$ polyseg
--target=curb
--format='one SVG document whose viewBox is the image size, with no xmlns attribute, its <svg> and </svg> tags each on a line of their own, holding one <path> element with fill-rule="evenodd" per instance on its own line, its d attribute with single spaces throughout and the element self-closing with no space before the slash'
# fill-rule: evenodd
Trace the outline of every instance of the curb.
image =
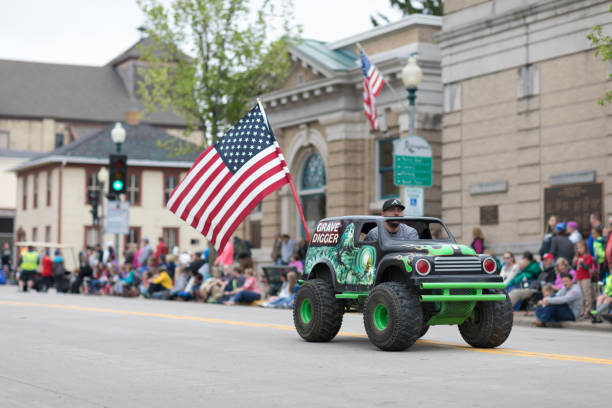
<svg viewBox="0 0 612 408">
<path fill-rule="evenodd" d="M 607 332 L 612 332 L 612 324 L 605 322 L 597 324 L 594 324 L 589 321 L 580 321 L 576 322 L 573 321 L 569 322 L 562 322 L 557 325 L 560 325 L 553 328 L 560 328 L 574 330 L 584 331 Z M 528 316 L 522 316 L 515 313 L 514 316 L 514 325 L 524 327 L 533 327 L 536 320 L 535 316 L 532 315 Z"/>
</svg>

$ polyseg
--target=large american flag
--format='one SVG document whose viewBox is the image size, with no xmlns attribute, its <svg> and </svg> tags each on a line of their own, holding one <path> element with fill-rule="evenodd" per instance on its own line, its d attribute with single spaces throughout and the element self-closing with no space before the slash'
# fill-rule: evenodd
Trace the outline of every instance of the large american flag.
<svg viewBox="0 0 612 408">
<path fill-rule="evenodd" d="M 241 222 L 265 196 L 289 182 L 290 176 L 285 160 L 264 113 L 258 104 L 247 114 L 216 143 L 202 152 L 185 177 L 173 191 L 166 207 L 205 236 L 220 253 Z"/>
<path fill-rule="evenodd" d="M 363 50 L 361 50 L 360 53 L 362 68 L 364 87 L 363 95 L 364 97 L 364 109 L 365 115 L 369 120 L 373 129 L 377 129 L 377 114 L 375 100 L 384 85 L 384 79 L 382 75 L 368 59 Z"/>
</svg>

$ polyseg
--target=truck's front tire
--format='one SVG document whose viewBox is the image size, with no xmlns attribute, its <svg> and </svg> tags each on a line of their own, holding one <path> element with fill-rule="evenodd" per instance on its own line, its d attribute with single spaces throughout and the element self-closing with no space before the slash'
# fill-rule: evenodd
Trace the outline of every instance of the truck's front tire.
<svg viewBox="0 0 612 408">
<path fill-rule="evenodd" d="M 472 315 L 459 326 L 460 334 L 467 343 L 476 348 L 493 348 L 503 344 L 508 337 L 511 331 L 513 323 L 513 313 L 511 304 L 507 296 L 505 301 L 485 302 L 478 302 L 475 307 Z"/>
<path fill-rule="evenodd" d="M 343 316 L 343 306 L 341 302 L 336 299 L 332 286 L 329 282 L 319 279 L 313 279 L 302 284 L 296 294 L 293 314 L 294 320 L 294 324 L 299 335 L 308 342 L 326 342 L 332 340 L 336 335 L 341 327 Z"/>
<path fill-rule="evenodd" d="M 406 287 L 406 285 L 398 282 L 385 282 L 375 287 L 368 296 L 364 311 L 364 323 L 368 337 L 372 343 L 382 350 L 389 351 L 400 351 L 412 346 L 419 337 L 423 326 L 422 308 L 415 291 Z"/>
</svg>

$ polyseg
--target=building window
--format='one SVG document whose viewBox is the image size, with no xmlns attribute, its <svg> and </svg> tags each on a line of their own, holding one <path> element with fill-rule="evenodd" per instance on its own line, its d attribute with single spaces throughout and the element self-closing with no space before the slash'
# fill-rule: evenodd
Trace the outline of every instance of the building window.
<svg viewBox="0 0 612 408">
<path fill-rule="evenodd" d="M 444 86 L 444 112 L 446 113 L 461 110 L 461 83 L 454 83 L 452 84 L 448 84 Z"/>
<path fill-rule="evenodd" d="M 88 201 L 88 196 L 90 192 L 96 191 L 100 192 L 100 195 L 102 195 L 101 187 L 101 183 L 98 181 L 97 176 L 97 172 L 88 172 L 86 178 L 87 176 L 87 187 L 85 197 L 85 202 L 87 205 Z"/>
<path fill-rule="evenodd" d="M 130 244 L 134 244 L 138 246 L 141 240 L 141 227 L 130 226 L 129 233 L 125 238 L 125 248 L 129 247 Z"/>
<path fill-rule="evenodd" d="M 171 194 L 176 186 L 177 186 L 179 177 L 177 173 L 164 173 L 164 196 L 163 207 L 168 203 Z"/>
<path fill-rule="evenodd" d="M 65 141 L 65 137 L 63 133 L 56 133 L 55 136 L 55 147 L 56 149 L 59 148 L 63 146 Z"/>
<path fill-rule="evenodd" d="M 91 248 L 95 247 L 97 244 L 101 244 L 101 231 L 99 226 L 84 226 L 85 243 L 86 247 Z"/>
<path fill-rule="evenodd" d="M 7 149 L 7 151 L 10 147 L 10 133 L 7 131 L 0 131 L 0 149 Z"/>
<path fill-rule="evenodd" d="M 304 82 L 304 74 L 303 72 L 299 72 L 297 78 L 298 85 L 302 85 Z"/>
<path fill-rule="evenodd" d="M 38 229 L 37 227 L 33 227 L 32 230 L 32 241 L 37 242 L 38 238 Z"/>
<path fill-rule="evenodd" d="M 127 193 L 127 198 L 131 205 L 140 205 L 140 174 L 132 173 L 128 174 Z"/>
<path fill-rule="evenodd" d="M 301 174 L 300 193 L 300 199 L 308 229 L 312 231 L 320 219 L 325 218 L 326 210 L 326 195 L 325 191 L 326 181 L 326 173 L 325 164 L 321 155 L 316 153 L 310 155 L 306 160 Z M 305 238 L 305 232 L 301 223 L 298 223 L 300 230 L 300 236 Z"/>
<path fill-rule="evenodd" d="M 37 208 L 38 202 L 38 189 L 39 185 L 38 180 L 38 173 L 36 173 L 35 175 L 34 173 L 33 184 L 33 208 Z"/>
<path fill-rule="evenodd" d="M 179 246 L 179 229 L 174 227 L 170 227 L 166 228 L 163 228 L 163 235 L 164 241 L 170 253 L 172 250 L 175 246 Z"/>
<path fill-rule="evenodd" d="M 379 140 L 379 173 L 380 195 L 380 199 L 399 197 L 399 188 L 394 185 L 393 160 L 393 141 L 398 138 L 388 138 L 386 139 Z"/>
<path fill-rule="evenodd" d="M 52 181 L 52 172 L 48 170 L 46 180 L 46 204 L 47 206 L 51 206 L 51 201 Z"/>
<path fill-rule="evenodd" d="M 539 69 L 538 65 L 527 65 L 518 69 L 518 78 L 517 97 L 521 98 L 539 94 Z"/>
<path fill-rule="evenodd" d="M 27 209 L 27 175 L 25 175 L 23 176 L 22 197 L 22 209 L 25 210 Z"/>
<path fill-rule="evenodd" d="M 46 226 L 45 229 L 45 242 L 49 243 L 50 241 L 51 243 L 51 226 Z"/>
</svg>

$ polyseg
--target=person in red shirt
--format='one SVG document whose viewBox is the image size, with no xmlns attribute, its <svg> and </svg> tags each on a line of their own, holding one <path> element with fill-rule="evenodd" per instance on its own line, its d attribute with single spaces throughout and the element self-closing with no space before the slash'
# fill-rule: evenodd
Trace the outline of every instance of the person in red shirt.
<svg viewBox="0 0 612 408">
<path fill-rule="evenodd" d="M 45 292 L 53 285 L 53 262 L 49 254 L 49 250 L 47 249 L 43 258 L 42 259 L 42 267 L 41 274 L 42 278 L 41 283 L 41 290 Z"/>
<path fill-rule="evenodd" d="M 594 268 L 594 262 L 588 250 L 587 244 L 583 241 L 579 241 L 575 246 L 576 255 L 573 260 L 573 265 L 576 271 L 576 279 L 581 289 L 583 296 L 583 307 L 581 317 L 586 317 L 591 309 L 592 308 L 593 296 L 591 281 L 591 274 Z"/>
<path fill-rule="evenodd" d="M 163 263 L 165 260 L 165 256 L 167 255 L 168 249 L 164 241 L 163 237 L 159 237 L 158 242 L 154 256 L 157 261 Z"/>
</svg>

